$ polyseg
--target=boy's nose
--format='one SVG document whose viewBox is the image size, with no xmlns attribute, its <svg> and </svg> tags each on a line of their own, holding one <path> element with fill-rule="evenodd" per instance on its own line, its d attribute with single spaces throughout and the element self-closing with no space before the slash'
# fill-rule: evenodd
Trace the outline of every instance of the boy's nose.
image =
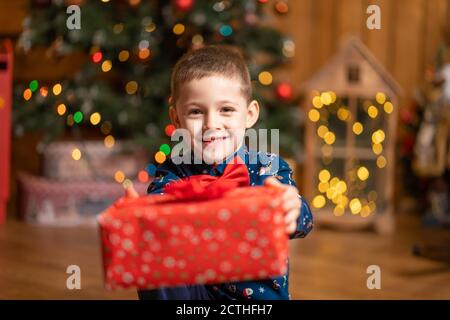
<svg viewBox="0 0 450 320">
<path fill-rule="evenodd" d="M 221 128 L 220 121 L 216 115 L 212 113 L 209 113 L 206 118 L 204 124 L 204 130 L 213 129 L 219 129 Z"/>
</svg>

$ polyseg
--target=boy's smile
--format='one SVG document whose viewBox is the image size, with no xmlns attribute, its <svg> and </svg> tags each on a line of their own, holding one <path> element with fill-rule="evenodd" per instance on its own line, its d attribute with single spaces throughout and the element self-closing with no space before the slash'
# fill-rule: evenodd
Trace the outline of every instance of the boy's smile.
<svg viewBox="0 0 450 320">
<path fill-rule="evenodd" d="M 189 131 L 191 138 L 191 147 L 196 155 L 201 155 L 204 162 L 211 163 L 220 163 L 235 152 L 243 143 L 246 129 L 252 127 L 257 120 L 259 113 L 259 107 L 257 101 L 252 101 L 248 104 L 241 90 L 241 84 L 239 80 L 218 75 L 213 75 L 190 81 L 182 85 L 175 107 L 171 106 L 169 113 L 172 121 L 176 128 L 183 128 Z"/>
</svg>

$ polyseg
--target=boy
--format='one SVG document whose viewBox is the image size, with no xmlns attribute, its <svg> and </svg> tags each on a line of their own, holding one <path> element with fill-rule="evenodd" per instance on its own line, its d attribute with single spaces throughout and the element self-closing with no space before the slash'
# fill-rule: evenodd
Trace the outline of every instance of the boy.
<svg viewBox="0 0 450 320">
<path fill-rule="evenodd" d="M 157 168 L 154 181 L 149 186 L 148 193 L 160 194 L 168 182 L 198 174 L 222 175 L 228 159 L 239 157 L 247 165 L 251 186 L 262 185 L 271 185 L 285 189 L 283 199 L 284 203 L 286 230 L 291 239 L 306 236 L 312 228 L 312 215 L 306 202 L 298 195 L 298 191 L 292 178 L 292 171 L 284 160 L 274 154 L 267 154 L 269 161 L 262 165 L 260 152 L 246 150 L 244 143 L 245 130 L 255 124 L 259 115 L 259 106 L 257 101 L 251 100 L 252 94 L 249 71 L 241 55 L 231 49 L 223 47 L 208 46 L 188 53 L 181 58 L 174 67 L 171 82 L 171 105 L 169 109 L 170 119 L 177 129 L 184 128 L 191 136 L 191 147 L 194 151 L 190 158 L 194 161 L 194 155 L 201 155 L 201 162 L 192 162 L 175 165 L 173 159 L 169 159 Z M 138 292 L 140 299 L 273 299 L 289 299 L 288 284 L 288 274 L 271 279 L 212 285 L 194 285 L 154 290 L 143 290 Z"/>
</svg>

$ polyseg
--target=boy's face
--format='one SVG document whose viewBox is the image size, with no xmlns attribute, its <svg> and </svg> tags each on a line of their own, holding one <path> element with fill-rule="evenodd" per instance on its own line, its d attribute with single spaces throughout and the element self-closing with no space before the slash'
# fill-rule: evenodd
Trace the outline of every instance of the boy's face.
<svg viewBox="0 0 450 320">
<path fill-rule="evenodd" d="M 171 106 L 169 112 L 173 124 L 178 128 L 184 128 L 190 133 L 191 145 L 196 155 L 202 155 L 204 161 L 208 163 L 219 163 L 235 152 L 243 143 L 246 128 L 252 127 L 259 117 L 259 107 L 257 101 L 252 101 L 248 106 L 244 96 L 241 91 L 241 82 L 237 79 L 229 78 L 218 75 L 213 75 L 197 80 L 193 80 L 182 85 L 175 107 Z"/>
</svg>

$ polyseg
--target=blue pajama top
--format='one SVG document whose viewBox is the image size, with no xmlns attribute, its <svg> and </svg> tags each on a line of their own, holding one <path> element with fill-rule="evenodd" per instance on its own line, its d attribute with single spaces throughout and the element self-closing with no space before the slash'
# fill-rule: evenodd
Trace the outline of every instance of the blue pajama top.
<svg viewBox="0 0 450 320">
<path fill-rule="evenodd" d="M 221 176 L 228 161 L 239 155 L 248 168 L 251 186 L 263 185 L 264 181 L 267 177 L 274 176 L 281 182 L 285 184 L 296 186 L 292 178 L 292 170 L 282 158 L 275 154 L 250 150 L 243 146 L 221 164 L 211 165 L 205 163 L 197 164 L 185 164 L 175 165 L 171 159 L 167 159 L 164 163 L 157 167 L 154 179 L 149 186 L 148 193 L 153 194 L 162 194 L 164 187 L 168 182 L 193 175 L 204 174 L 215 176 Z M 211 285 L 190 285 L 152 290 L 139 290 L 138 294 L 140 299 L 163 300 L 244 300 L 248 299 L 259 300 L 286 300 L 290 298 L 288 287 L 288 271 L 285 275 L 265 280 L 236 282 Z M 313 226 L 313 219 L 310 208 L 304 198 L 299 195 L 302 202 L 296 230 L 290 237 L 290 239 L 305 237 L 311 230 Z"/>
</svg>

